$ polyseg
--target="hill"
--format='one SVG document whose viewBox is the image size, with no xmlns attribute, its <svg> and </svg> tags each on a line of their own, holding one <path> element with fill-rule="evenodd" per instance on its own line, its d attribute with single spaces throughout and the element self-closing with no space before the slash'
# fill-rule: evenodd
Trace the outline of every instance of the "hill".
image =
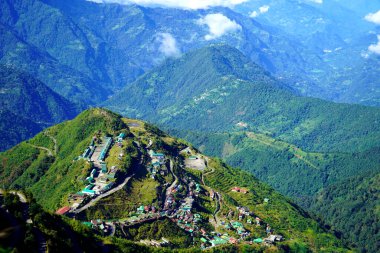
<svg viewBox="0 0 380 253">
<path fill-rule="evenodd" d="M 363 92 L 353 93 L 357 86 L 370 90 L 377 87 L 376 70 L 367 65 L 360 53 L 368 51 L 368 46 L 377 42 L 376 36 L 367 34 L 376 28 L 370 23 L 363 20 L 363 15 L 346 9 L 344 5 L 335 3 L 321 10 L 317 6 L 295 1 L 255 1 L 235 10 L 217 7 L 204 10 L 184 10 L 172 8 L 149 8 L 136 5 L 101 4 L 83 0 L 72 0 L 60 2 L 48 0 L 2 1 L 0 18 L 2 38 L 1 47 L 2 54 L 0 62 L 18 65 L 32 73 L 54 90 L 68 99 L 85 102 L 99 103 L 167 58 L 215 43 L 224 43 L 237 48 L 276 77 L 280 78 L 304 95 L 339 101 L 378 105 L 378 97 L 375 92 L 370 96 Z M 210 23 L 202 25 L 200 20 L 219 13 L 225 20 L 236 23 L 235 30 L 209 39 Z M 270 11 L 256 18 L 249 17 L 249 13 L 265 4 L 271 6 Z M 174 55 L 165 49 L 165 36 L 169 36 L 175 43 Z M 368 76 L 367 80 L 363 80 L 361 70 L 365 70 Z M 368 10 L 374 12 L 377 5 L 372 3 Z M 351 33 L 351 27 L 355 27 L 356 33 Z M 366 85 L 368 79 L 371 83 L 370 87 Z M 377 61 L 375 55 L 370 57 Z M 329 8 L 339 14 L 334 14 Z"/>
<path fill-rule="evenodd" d="M 1 55 L 0 60 L 0 64 L 9 66 L 20 71 L 28 73 L 34 77 L 34 79 L 39 79 L 54 91 L 64 97 L 68 100 L 79 103 L 83 106 L 92 105 L 100 100 L 104 100 L 109 93 L 97 83 L 91 80 L 89 77 L 73 68 L 61 63 L 47 52 L 37 47 L 20 36 L 20 34 L 11 27 L 0 22 L 0 31 L 1 35 L 0 44 L 0 49 Z M 2 14 L 0 17 L 4 17 L 7 12 L 2 7 Z M 4 1 L 0 4 L 6 4 L 8 1 Z"/>
<path fill-rule="evenodd" d="M 109 111 L 102 109 L 92 109 L 82 113 L 75 119 L 47 129 L 29 141 L 22 143 L 0 155 L 3 162 L 0 168 L 1 185 L 9 189 L 21 189 L 31 192 L 41 206 L 51 212 L 62 206 L 69 206 L 68 210 L 60 208 L 59 213 L 72 217 L 91 227 L 98 239 L 109 245 L 118 246 L 129 243 L 129 241 L 151 244 L 159 243 L 173 249 L 182 249 L 190 247 L 191 252 L 202 246 L 211 250 L 254 250 L 261 252 L 267 250 L 292 251 L 309 250 L 317 252 L 347 252 L 338 239 L 326 231 L 303 210 L 281 195 L 246 172 L 229 167 L 219 160 L 202 155 L 188 143 L 171 137 L 152 125 L 140 121 L 125 119 Z M 268 237 L 266 230 L 284 239 L 272 243 L 268 238 L 263 244 L 261 238 Z M 66 217 L 62 220 L 76 226 L 78 231 L 81 226 Z M 74 243 L 71 247 L 81 247 L 84 245 Z M 50 223 L 51 229 L 55 229 L 56 225 Z M 87 238 L 88 230 L 82 228 Z M 254 240 L 254 244 L 245 243 Z M 47 245 L 54 245 L 54 240 Z"/>
<path fill-rule="evenodd" d="M 214 45 L 195 51 L 175 60 L 170 60 L 146 74 L 105 103 L 111 109 L 133 117 L 142 118 L 163 125 L 167 128 L 208 132 L 221 131 L 230 131 L 236 129 L 239 123 L 244 125 L 248 131 L 264 133 L 272 137 L 296 144 L 300 147 L 312 151 L 362 151 L 378 145 L 380 130 L 377 123 L 380 119 L 380 110 L 376 108 L 343 104 L 337 104 L 317 99 L 300 97 L 285 86 L 274 79 L 260 67 L 253 63 L 237 50 L 226 45 Z"/>
<path fill-rule="evenodd" d="M 247 170 L 282 193 L 293 198 L 298 203 L 307 209 L 318 192 L 330 185 L 362 173 L 378 171 L 379 144 L 379 109 L 355 105 L 337 104 L 312 98 L 299 97 L 293 90 L 275 80 L 258 66 L 252 63 L 235 49 L 221 45 L 215 45 L 192 52 L 176 60 L 171 60 L 143 76 L 128 88 L 108 101 L 107 106 L 124 114 L 148 120 L 193 143 L 206 154 L 221 157 L 229 164 Z M 353 230 L 347 229 L 344 233 L 353 234 Z M 361 219 L 354 219 L 356 223 L 361 224 Z M 366 230 L 368 238 L 371 230 Z M 327 223 L 334 220 L 326 218 Z M 232 68 L 236 71 L 224 71 Z M 324 216 L 316 210 L 318 215 Z"/>
<path fill-rule="evenodd" d="M 13 113 L 8 110 L 0 109 L 0 132 L 1 136 L 0 141 L 1 141 L 0 148 L 1 151 L 8 149 L 21 142 L 22 141 L 32 137 L 36 134 L 42 130 L 41 124 L 39 125 Z"/>
<path fill-rule="evenodd" d="M 4 133 L 4 141 L 1 141 L 0 150 L 4 150 L 13 146 L 21 141 L 31 137 L 46 127 L 74 117 L 79 110 L 79 107 L 65 99 L 53 91 L 40 81 L 28 74 L 0 64 L 0 98 L 2 110 L 1 118 L 2 126 L 0 131 Z"/>
<path fill-rule="evenodd" d="M 319 193 L 316 197 L 314 201 L 310 203 L 311 209 L 316 210 L 324 214 L 322 219 L 330 221 L 329 222 L 334 230 L 347 231 L 351 230 L 353 232 L 342 235 L 356 247 L 364 248 L 369 252 L 376 252 L 380 248 L 379 241 L 379 225 L 380 215 L 378 210 L 379 206 L 379 194 L 380 188 L 379 183 L 380 175 L 378 171 L 370 173 L 363 173 L 349 178 L 341 182 L 331 185 Z M 359 219 L 362 223 L 358 223 Z"/>
</svg>

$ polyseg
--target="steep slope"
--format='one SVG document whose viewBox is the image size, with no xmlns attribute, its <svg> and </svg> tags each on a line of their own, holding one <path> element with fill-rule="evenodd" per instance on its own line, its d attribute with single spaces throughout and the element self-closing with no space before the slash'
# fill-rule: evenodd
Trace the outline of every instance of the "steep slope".
<svg viewBox="0 0 380 253">
<path fill-rule="evenodd" d="M 316 99 L 301 97 L 297 96 L 283 85 L 272 78 L 258 66 L 251 62 L 236 49 L 221 45 L 213 45 L 190 53 L 177 60 L 171 60 L 151 71 L 123 91 L 106 102 L 107 107 L 126 115 L 151 120 L 168 128 L 208 132 L 233 130 L 240 121 L 252 132 L 264 133 L 276 138 L 282 139 L 310 151 L 362 151 L 378 145 L 380 130 L 379 126 L 380 110 L 375 108 L 332 103 Z"/>
<path fill-rule="evenodd" d="M 378 106 L 379 102 L 377 98 L 379 83 L 376 77 L 378 63 L 370 63 L 378 61 L 378 55 L 369 53 L 368 46 L 377 42 L 378 28 L 373 23 L 367 22 L 364 18 L 367 14 L 376 12 L 380 7 L 380 2 L 367 0 L 350 2 L 344 1 L 330 1 L 318 3 L 311 1 L 303 1 L 283 0 L 269 1 L 260 0 L 256 1 L 248 1 L 236 7 L 236 11 L 248 16 L 255 11 L 256 15 L 253 19 L 261 23 L 280 28 L 288 34 L 293 36 L 322 60 L 324 66 L 316 67 L 306 74 L 321 88 L 316 90 L 312 85 L 302 82 L 294 84 L 304 95 L 313 96 L 340 102 L 358 103 L 368 105 Z M 260 7 L 264 7 L 266 12 L 260 13 Z M 355 26 L 355 34 L 351 31 Z"/>
<path fill-rule="evenodd" d="M 324 188 L 358 174 L 378 171 L 379 144 L 379 109 L 375 108 L 343 104 L 336 104 L 316 99 L 299 97 L 288 88 L 274 80 L 258 67 L 248 61 L 235 50 L 224 46 L 213 46 L 190 53 L 177 60 L 170 61 L 142 77 L 132 86 L 109 100 L 108 106 L 125 114 L 147 119 L 168 129 L 174 134 L 193 143 L 208 155 L 220 156 L 231 165 L 253 172 L 256 176 L 284 194 L 290 196 L 299 204 L 307 208 L 317 193 Z M 231 68 L 236 70 L 234 74 L 228 76 L 223 70 Z M 352 230 L 341 227 L 344 233 L 351 234 Z M 206 71 L 196 68 L 204 64 L 207 66 Z M 364 230 L 367 237 L 371 236 L 370 230 Z M 363 224 L 361 219 L 353 219 L 358 224 Z M 186 92 L 189 85 L 193 92 Z M 332 218 L 325 221 L 333 222 Z M 188 76 L 192 77 L 187 83 Z"/>
<path fill-rule="evenodd" d="M 8 110 L 0 109 L 0 135 L 1 133 L 0 142 L 1 140 L 0 147 L 0 151 L 2 151 L 10 148 L 24 140 L 29 139 L 42 130 L 42 126 L 11 112 Z"/>
<path fill-rule="evenodd" d="M 351 39 L 351 27 L 355 27 L 364 37 L 374 26 L 339 5 L 339 18 L 307 4 L 296 1 L 282 1 L 278 4 L 271 3 L 274 15 L 269 20 L 258 18 L 253 19 L 246 15 L 254 8 L 247 3 L 248 7 L 243 8 L 242 14 L 227 8 L 212 8 L 205 10 L 183 10 L 171 8 L 149 8 L 133 5 L 101 4 L 83 0 L 57 1 L 46 0 L 30 1 L 1 1 L 1 9 L 0 22 L 12 31 L 22 42 L 3 45 L 4 57 L 3 62 L 15 64 L 23 62 L 20 58 L 25 58 L 25 62 L 35 66 L 30 69 L 35 71 L 39 78 L 53 89 L 59 80 L 61 85 L 78 87 L 86 95 L 84 101 L 99 102 L 129 83 L 167 58 L 214 43 L 224 43 L 235 47 L 276 76 L 287 82 L 303 94 L 328 99 L 361 103 L 362 99 L 366 99 L 365 104 L 377 105 L 378 94 L 370 98 L 354 97 L 348 91 L 345 100 L 339 98 L 346 92 L 348 85 L 340 80 L 348 80 L 353 63 L 362 62 L 361 52 L 367 51 L 369 43 L 366 39 L 356 45 L 357 39 L 351 43 L 345 42 Z M 227 32 L 221 36 L 209 39 L 209 26 L 200 24 L 200 19 L 213 14 L 219 14 L 236 23 L 235 31 Z M 24 44 L 28 44 L 41 54 L 47 54 L 56 61 L 54 66 L 49 65 L 52 76 L 37 65 L 38 59 L 28 57 L 20 48 Z M 166 51 L 165 37 L 175 42 L 174 51 Z M 74 70 L 76 83 L 64 73 L 60 74 L 61 69 Z M 376 38 L 372 36 L 370 42 L 376 44 Z M 366 85 L 359 78 L 357 85 Z M 353 17 L 343 19 L 347 13 Z M 98 88 L 88 90 L 89 85 Z M 377 74 L 368 69 L 370 75 Z M 335 31 L 345 31 L 342 35 Z M 295 35 L 290 31 L 299 31 Z M 307 34 L 306 38 L 298 36 Z M 272 15 L 272 9 L 267 14 Z M 72 90 L 75 96 L 77 91 Z"/>
<path fill-rule="evenodd" d="M 31 137 L 42 129 L 62 121 L 73 118 L 79 110 L 79 106 L 75 105 L 54 92 L 43 83 L 32 76 L 28 74 L 0 64 L 0 98 L 2 110 L 1 120 L 2 124 L 1 131 L 6 138 L 0 143 L 0 150 L 4 150 L 26 139 Z"/>
<path fill-rule="evenodd" d="M 84 74 L 75 69 L 63 64 L 46 52 L 31 44 L 21 37 L 18 34 L 13 28 L 0 22 L 0 34 L 2 35 L 0 41 L 0 64 L 10 66 L 17 69 L 31 74 L 35 78 L 40 80 L 57 93 L 69 100 L 79 103 L 83 106 L 91 105 L 106 98 L 109 92 Z M 1 2 L 3 5 L 6 1 Z"/>
<path fill-rule="evenodd" d="M 35 122 L 49 125 L 73 118 L 75 116 L 78 109 L 71 103 L 54 92 L 40 81 L 25 73 L 19 71 L 15 69 L 0 65 L 0 99 L 2 108 L 9 110 L 18 115 Z"/>
<path fill-rule="evenodd" d="M 163 235 L 169 243 L 168 247 L 180 249 L 190 247 L 189 251 L 197 251 L 198 247 L 208 248 L 212 252 L 214 248 L 209 246 L 224 244 L 214 249 L 234 251 L 244 249 L 262 252 L 268 249 L 281 251 L 346 252 L 340 241 L 320 227 L 307 213 L 284 197 L 246 172 L 228 167 L 222 161 L 204 156 L 188 144 L 180 140 L 170 137 L 155 127 L 140 121 L 125 119 L 104 109 L 92 109 L 82 113 L 75 119 L 50 128 L 27 142 L 22 143 L 0 155 L 3 162 L 0 168 L 1 184 L 9 189 L 20 188 L 30 191 L 40 204 L 47 210 L 54 210 L 61 205 L 69 205 L 72 209 L 67 215 L 88 224 L 88 220 L 113 218 L 114 223 L 98 220 L 97 224 L 105 224 L 108 232 L 103 232 L 92 222 L 93 232 L 105 235 L 113 235 L 111 239 L 104 239 L 111 248 L 126 243 L 125 238 L 136 242 L 142 240 L 149 243 L 160 240 Z M 93 172 L 100 169 L 92 156 L 87 160 L 83 151 L 93 139 L 96 146 L 105 147 L 100 140 L 109 136 L 117 142 L 108 148 L 103 159 L 109 171 L 119 169 L 114 185 L 109 191 L 97 193 L 93 196 L 89 187 L 82 191 L 90 195 L 79 205 L 72 202 L 74 194 L 84 186 L 87 180 L 93 181 L 93 192 L 97 191 L 101 176 Z M 258 238 L 266 237 L 265 228 L 268 224 L 272 233 L 283 236 L 284 241 L 261 243 Z M 80 225 L 74 222 L 70 223 L 78 232 Z M 81 243 L 74 243 L 67 247 L 80 247 Z M 53 230 L 58 221 L 49 223 Z M 260 227 L 256 225 L 255 217 L 259 218 Z M 239 243 L 233 244 L 235 238 L 240 238 Z M 89 238 L 88 230 L 81 231 Z M 92 175 L 90 179 L 85 177 L 88 172 Z M 257 239 L 251 246 L 247 242 Z M 100 154 L 95 147 L 95 156 Z M 224 236 L 215 235 L 214 230 Z M 75 158 L 82 154 L 82 159 Z M 54 240 L 46 242 L 50 245 Z M 56 146 L 51 139 L 56 140 Z M 53 149 L 50 155 L 48 149 Z"/>
<path fill-rule="evenodd" d="M 380 174 L 378 171 L 374 173 L 359 174 L 344 181 L 330 186 L 320 192 L 311 204 L 311 209 L 324 214 L 322 219 L 329 222 L 333 228 L 342 231 L 349 231 L 351 232 L 343 235 L 348 241 L 367 252 L 376 252 L 380 249 L 379 240 L 380 235 L 379 232 L 380 217 L 379 208 L 380 200 L 379 196 L 380 188 Z M 362 222 L 358 223 L 359 219 Z"/>
</svg>

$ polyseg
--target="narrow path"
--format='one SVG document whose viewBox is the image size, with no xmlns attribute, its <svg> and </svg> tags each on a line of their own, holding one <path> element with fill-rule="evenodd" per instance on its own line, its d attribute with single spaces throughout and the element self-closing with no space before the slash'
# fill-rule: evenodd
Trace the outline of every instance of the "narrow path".
<svg viewBox="0 0 380 253">
<path fill-rule="evenodd" d="M 57 140 L 55 139 L 56 138 L 52 136 L 46 132 L 43 133 L 47 136 L 53 141 L 54 145 L 54 154 L 57 155 L 58 151 L 58 149 Z"/>
<path fill-rule="evenodd" d="M 27 203 L 27 200 L 25 195 L 21 192 L 16 191 L 12 190 L 11 191 L 7 191 L 8 193 L 13 194 L 18 196 L 20 200 L 20 202 L 25 203 Z M 0 195 L 3 195 L 6 191 L 2 189 L 0 189 Z"/>
<path fill-rule="evenodd" d="M 170 172 L 174 178 L 174 180 L 172 184 L 167 188 L 166 192 L 166 196 L 164 204 L 164 208 L 165 208 L 167 201 L 168 198 L 171 192 L 174 187 L 178 182 L 178 178 L 173 171 L 173 166 L 174 168 L 173 162 L 174 161 L 170 160 L 170 164 L 169 168 Z"/>
<path fill-rule="evenodd" d="M 33 144 L 28 143 L 29 145 L 35 148 L 47 151 L 48 152 L 48 156 L 53 156 L 53 152 L 49 149 L 45 147 L 33 145 Z"/>
<path fill-rule="evenodd" d="M 283 148 L 277 146 L 272 144 L 272 143 L 261 140 L 258 138 L 257 138 L 256 134 L 251 132 L 247 132 L 247 137 L 248 137 L 259 142 L 272 148 L 278 150 L 283 150 Z M 299 155 L 293 152 L 291 152 L 296 158 L 302 161 L 311 167 L 318 170 L 320 169 L 314 164 L 313 163 L 302 156 Z"/>
<path fill-rule="evenodd" d="M 219 193 L 217 192 L 215 192 L 216 200 L 217 203 L 216 208 L 213 215 L 214 217 L 214 221 L 215 219 L 216 224 L 218 224 L 218 213 L 220 212 L 221 208 L 221 197 Z"/>
<path fill-rule="evenodd" d="M 134 174 L 125 179 L 123 183 L 112 189 L 108 191 L 103 194 L 100 195 L 93 199 L 88 203 L 82 207 L 73 211 L 73 213 L 77 214 L 85 210 L 94 205 L 95 205 L 95 203 L 101 199 L 110 195 L 117 191 L 121 190 L 128 182 L 134 175 Z"/>
<path fill-rule="evenodd" d="M 146 148 L 150 148 L 152 146 L 153 142 L 150 138 L 149 141 L 149 142 L 147 146 L 146 147 Z"/>
</svg>

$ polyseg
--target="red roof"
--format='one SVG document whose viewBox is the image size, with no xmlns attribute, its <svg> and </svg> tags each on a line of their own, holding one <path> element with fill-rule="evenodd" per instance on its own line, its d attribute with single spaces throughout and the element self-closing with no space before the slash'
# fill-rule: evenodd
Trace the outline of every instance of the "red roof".
<svg viewBox="0 0 380 253">
<path fill-rule="evenodd" d="M 57 210 L 55 213 L 59 215 L 63 215 L 67 213 L 69 211 L 70 211 L 71 208 L 67 206 L 66 206 L 64 207 L 63 207 Z"/>
</svg>

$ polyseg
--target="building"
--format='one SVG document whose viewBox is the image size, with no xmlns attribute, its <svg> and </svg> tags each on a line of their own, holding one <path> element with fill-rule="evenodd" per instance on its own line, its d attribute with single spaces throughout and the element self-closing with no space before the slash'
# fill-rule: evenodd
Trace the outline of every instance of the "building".
<svg viewBox="0 0 380 253">
<path fill-rule="evenodd" d="M 213 240 L 210 241 L 210 243 L 211 243 L 213 247 L 224 244 L 228 243 L 227 242 L 227 241 L 219 237 L 214 237 Z"/>
<path fill-rule="evenodd" d="M 107 153 L 109 150 L 112 144 L 112 139 L 113 138 L 109 137 L 104 138 L 106 139 L 106 143 L 102 150 L 101 150 L 100 154 L 98 158 L 98 161 L 104 161 L 105 158 Z"/>
<path fill-rule="evenodd" d="M 244 188 L 241 188 L 240 191 L 241 193 L 245 194 L 249 193 L 249 190 Z"/>
<path fill-rule="evenodd" d="M 71 209 L 70 207 L 66 206 L 64 207 L 63 207 L 57 210 L 55 213 L 59 215 L 64 215 L 68 213 Z"/>
<path fill-rule="evenodd" d="M 238 187 L 233 187 L 231 190 L 231 191 L 236 192 L 240 192 L 240 188 Z"/>
<path fill-rule="evenodd" d="M 125 133 L 120 133 L 118 137 L 117 138 L 117 142 L 122 142 L 125 137 Z"/>
<path fill-rule="evenodd" d="M 83 192 L 81 193 L 88 195 L 93 196 L 97 193 L 93 190 L 87 189 L 85 189 L 81 191 Z"/>
<path fill-rule="evenodd" d="M 101 163 L 101 169 L 102 173 L 107 173 L 108 171 L 106 163 Z"/>
</svg>

